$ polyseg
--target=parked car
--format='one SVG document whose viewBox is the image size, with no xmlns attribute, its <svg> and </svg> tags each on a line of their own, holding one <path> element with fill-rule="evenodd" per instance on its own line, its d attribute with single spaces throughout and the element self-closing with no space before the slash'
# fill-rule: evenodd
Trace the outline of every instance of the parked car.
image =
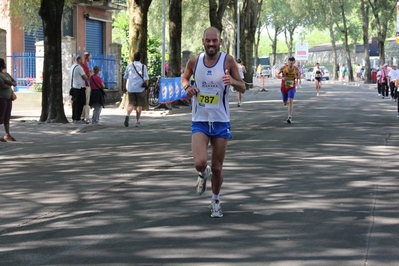
<svg viewBox="0 0 399 266">
<path fill-rule="evenodd" d="M 304 76 L 305 80 L 314 81 L 314 76 L 312 75 L 313 73 L 314 67 L 309 67 L 311 68 L 306 69 L 304 73 Z M 320 66 L 320 68 L 324 71 L 323 80 L 329 80 L 330 78 L 330 74 L 327 68 L 323 66 Z"/>
<path fill-rule="evenodd" d="M 261 76 L 264 77 L 271 77 L 271 70 L 270 65 L 262 65 L 262 69 Z"/>
</svg>

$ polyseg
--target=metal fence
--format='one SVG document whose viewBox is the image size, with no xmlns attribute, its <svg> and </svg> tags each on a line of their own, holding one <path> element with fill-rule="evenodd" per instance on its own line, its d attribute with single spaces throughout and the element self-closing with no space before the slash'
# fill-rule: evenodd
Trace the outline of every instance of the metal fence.
<svg viewBox="0 0 399 266">
<path fill-rule="evenodd" d="M 38 76 L 36 69 L 36 63 L 37 59 L 41 59 L 44 57 L 36 57 L 35 52 L 24 52 L 20 53 L 15 53 L 11 56 L 7 56 L 12 58 L 13 64 L 13 72 L 12 74 L 17 83 L 17 85 L 14 90 L 20 92 L 24 91 L 28 91 L 31 85 L 37 82 L 36 81 L 41 83 L 41 72 Z"/>
<path fill-rule="evenodd" d="M 36 66 L 39 66 L 38 62 L 43 60 L 43 56 L 36 56 L 36 53 L 32 52 L 24 52 L 20 53 L 15 53 L 11 56 L 13 63 L 13 72 L 12 74 L 18 85 L 15 87 L 15 91 L 22 92 L 27 92 L 38 85 L 42 83 L 42 74 L 43 70 Z M 100 75 L 104 82 L 106 88 L 115 88 L 117 84 L 115 74 L 115 56 L 111 55 L 97 54 L 92 54 L 89 64 L 90 70 L 95 66 L 99 66 L 100 70 Z"/>
<path fill-rule="evenodd" d="M 99 54 L 91 54 L 91 59 L 89 63 L 88 64 L 90 69 L 93 69 L 94 66 L 99 66 L 100 70 L 100 76 L 103 80 L 106 88 L 115 88 L 117 83 L 116 81 L 115 72 L 115 56 L 111 55 Z"/>
</svg>

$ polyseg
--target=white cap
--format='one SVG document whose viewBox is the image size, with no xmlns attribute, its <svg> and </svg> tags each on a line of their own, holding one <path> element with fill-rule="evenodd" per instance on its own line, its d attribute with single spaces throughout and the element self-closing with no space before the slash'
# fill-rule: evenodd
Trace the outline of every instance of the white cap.
<svg viewBox="0 0 399 266">
<path fill-rule="evenodd" d="M 398 65 L 397 64 L 393 64 L 392 67 L 398 67 Z"/>
<path fill-rule="evenodd" d="M 387 64 L 386 62 L 383 66 L 384 67 L 389 65 Z"/>
</svg>

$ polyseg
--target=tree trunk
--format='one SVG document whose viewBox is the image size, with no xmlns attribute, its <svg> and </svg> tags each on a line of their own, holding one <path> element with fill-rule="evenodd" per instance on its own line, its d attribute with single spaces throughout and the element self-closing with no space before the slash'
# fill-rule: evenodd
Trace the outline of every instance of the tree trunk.
<svg viewBox="0 0 399 266">
<path fill-rule="evenodd" d="M 344 8 L 344 3 L 341 3 L 340 5 L 343 23 L 344 42 L 345 48 L 345 52 L 347 61 L 348 73 L 348 81 L 354 82 L 353 71 L 351 60 L 349 45 L 348 36 L 348 30 L 347 26 L 345 13 Z"/>
<path fill-rule="evenodd" d="M 330 2 L 329 6 L 330 10 L 330 14 L 328 16 L 327 14 L 329 21 L 330 19 L 330 23 L 328 23 L 329 32 L 330 34 L 330 38 L 332 46 L 332 53 L 334 65 L 333 68 L 333 78 L 334 80 L 338 80 L 339 78 L 338 67 L 338 59 L 334 31 L 332 20 L 333 20 L 333 12 L 332 7 Z"/>
<path fill-rule="evenodd" d="M 295 26 L 291 28 L 286 28 L 284 32 L 286 45 L 287 45 L 289 56 L 292 56 L 293 52 L 293 35 L 296 28 L 296 26 Z M 287 34 L 287 30 L 288 32 L 288 37 Z"/>
<path fill-rule="evenodd" d="M 277 50 L 277 37 L 281 32 L 281 28 L 279 27 L 275 27 L 274 30 L 274 35 L 275 36 L 271 37 L 268 30 L 266 29 L 268 36 L 272 43 L 271 45 L 272 49 L 272 55 L 270 63 L 271 61 L 271 66 L 274 66 L 276 64 Z"/>
<path fill-rule="evenodd" d="M 142 63 L 147 64 L 147 39 L 148 35 L 147 31 L 148 23 L 148 11 L 151 4 L 152 0 L 126 0 L 129 16 L 130 21 L 129 26 L 129 56 L 130 62 L 133 62 L 133 57 L 135 52 L 140 52 L 142 56 L 141 59 Z"/>
<path fill-rule="evenodd" d="M 244 80 L 248 83 L 252 83 L 253 78 L 252 74 L 252 69 L 253 45 L 255 41 L 255 35 L 258 23 L 261 8 L 263 0 L 245 0 L 243 4 L 242 12 L 240 16 L 241 27 L 240 44 L 241 58 L 247 70 Z"/>
<path fill-rule="evenodd" d="M 256 41 L 254 43 L 255 54 L 255 58 L 254 62 L 255 72 L 258 70 L 256 69 L 259 63 L 259 50 L 258 52 L 259 47 L 261 32 L 261 24 L 259 20 L 258 24 L 258 28 L 257 30 Z M 252 70 L 251 71 L 252 73 Z"/>
<path fill-rule="evenodd" d="M 369 46 L 368 28 L 369 26 L 369 6 L 365 4 L 365 0 L 361 0 L 360 7 L 361 12 L 362 16 L 362 21 L 363 41 L 364 50 L 365 68 L 365 83 L 371 83 L 371 67 L 370 63 Z"/>
<path fill-rule="evenodd" d="M 216 27 L 222 34 L 223 28 L 222 20 L 225 12 L 225 11 L 230 0 L 221 0 L 217 1 L 220 2 L 217 4 L 216 0 L 209 0 L 209 13 L 210 23 L 212 27 Z"/>
<path fill-rule="evenodd" d="M 60 0 L 56 1 L 52 0 L 41 0 L 39 14 L 42 20 L 44 40 L 44 52 L 43 75 L 42 100 L 42 109 L 40 119 L 41 122 L 61 123 L 68 123 L 64 110 L 62 87 L 62 69 L 61 46 L 61 32 L 60 30 L 64 5 L 64 0 Z"/>
<path fill-rule="evenodd" d="M 168 77 L 179 77 L 181 74 L 181 46 L 182 24 L 182 0 L 169 0 L 169 36 L 170 40 L 169 51 L 169 66 Z"/>
</svg>

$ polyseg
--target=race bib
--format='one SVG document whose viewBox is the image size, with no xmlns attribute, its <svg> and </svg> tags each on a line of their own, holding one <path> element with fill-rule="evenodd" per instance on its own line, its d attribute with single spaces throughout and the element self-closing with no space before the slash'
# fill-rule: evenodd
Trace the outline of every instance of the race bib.
<svg viewBox="0 0 399 266">
<path fill-rule="evenodd" d="M 206 108 L 218 108 L 219 106 L 219 92 L 217 92 L 209 90 L 201 90 L 201 92 L 197 94 L 197 104 L 199 107 Z"/>
<path fill-rule="evenodd" d="M 285 87 L 290 88 L 292 88 L 294 85 L 294 81 L 292 80 L 285 80 Z"/>
</svg>

